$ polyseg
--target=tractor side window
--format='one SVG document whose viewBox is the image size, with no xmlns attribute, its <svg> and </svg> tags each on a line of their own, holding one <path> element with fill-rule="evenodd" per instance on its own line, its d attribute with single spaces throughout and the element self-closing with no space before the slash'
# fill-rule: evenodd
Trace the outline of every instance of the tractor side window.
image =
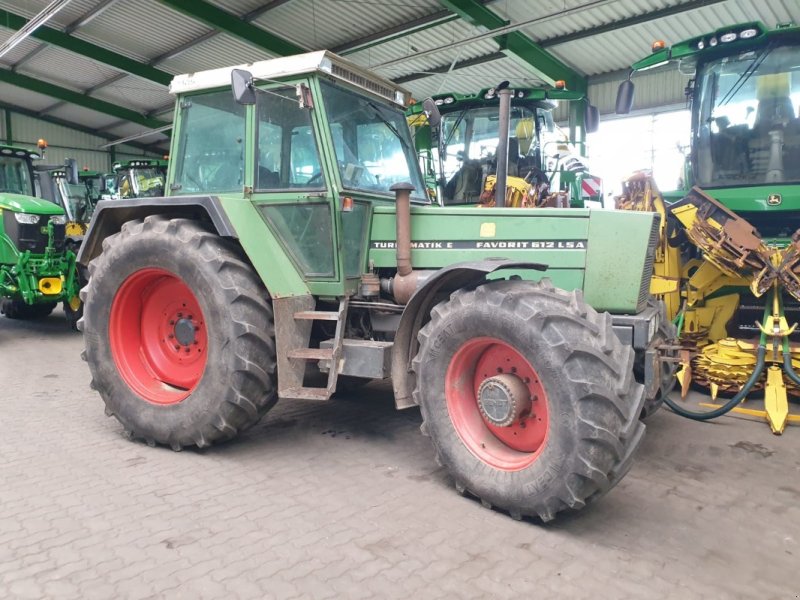
<svg viewBox="0 0 800 600">
<path fill-rule="evenodd" d="M 216 92 L 185 97 L 180 102 L 180 125 L 178 151 L 174 159 L 176 164 L 173 191 L 180 194 L 189 194 L 201 192 L 241 192 L 244 184 L 244 147 L 246 107 L 235 102 L 228 90 L 221 92 Z"/>
<path fill-rule="evenodd" d="M 256 183 L 256 190 L 267 190 L 303 188 L 319 189 L 326 187 L 318 150 L 312 127 L 310 111 L 299 107 L 294 87 L 264 90 L 258 97 L 258 137 Z"/>
</svg>

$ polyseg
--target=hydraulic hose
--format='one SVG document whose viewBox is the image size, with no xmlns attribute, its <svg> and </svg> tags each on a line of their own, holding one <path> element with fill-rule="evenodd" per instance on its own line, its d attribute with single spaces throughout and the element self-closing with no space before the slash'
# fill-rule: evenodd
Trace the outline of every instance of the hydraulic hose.
<svg viewBox="0 0 800 600">
<path fill-rule="evenodd" d="M 732 398 L 723 405 L 714 410 L 706 412 L 697 412 L 688 410 L 673 400 L 668 395 L 664 397 L 664 402 L 677 414 L 683 417 L 699 421 L 714 419 L 727 413 L 738 405 L 748 394 L 759 378 L 765 365 L 766 347 L 762 341 L 757 350 L 757 361 L 754 370 L 742 389 Z M 798 383 L 800 386 L 800 377 L 794 374 Z"/>
</svg>

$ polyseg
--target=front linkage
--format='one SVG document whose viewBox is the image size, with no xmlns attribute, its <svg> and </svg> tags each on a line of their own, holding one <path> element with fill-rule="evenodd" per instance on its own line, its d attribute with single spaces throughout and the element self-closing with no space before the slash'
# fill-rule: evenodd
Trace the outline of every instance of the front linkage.
<svg viewBox="0 0 800 600">
<path fill-rule="evenodd" d="M 20 254 L 16 264 L 12 266 L 4 265 L 0 268 L 0 296 L 14 300 L 21 300 L 27 305 L 50 303 L 56 303 L 63 300 L 74 310 L 78 309 L 80 302 L 78 298 L 79 285 L 76 275 L 76 255 L 70 250 L 56 251 L 54 225 L 50 221 L 47 226 L 48 243 L 43 254 L 32 254 L 29 249 Z"/>
</svg>

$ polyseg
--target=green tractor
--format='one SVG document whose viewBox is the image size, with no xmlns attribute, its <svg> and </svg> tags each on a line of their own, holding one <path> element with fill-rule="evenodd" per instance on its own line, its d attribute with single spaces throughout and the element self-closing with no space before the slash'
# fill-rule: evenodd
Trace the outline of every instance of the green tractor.
<svg viewBox="0 0 800 600">
<path fill-rule="evenodd" d="M 6 317 L 14 319 L 28 319 L 41 318 L 50 314 L 59 302 L 63 302 L 68 320 L 74 323 L 79 316 L 78 310 L 80 306 L 75 254 L 65 247 L 65 233 L 67 218 L 61 207 L 47 200 L 35 197 L 33 161 L 41 158 L 38 153 L 17 147 L 2 145 L 0 149 L 0 213 L 4 222 L 0 240 L 0 309 Z"/>
<path fill-rule="evenodd" d="M 507 151 L 508 159 L 499 161 L 507 166 L 507 189 L 509 196 L 506 206 L 563 207 L 584 207 L 587 201 L 602 203 L 602 180 L 590 173 L 585 161 L 564 132 L 554 124 L 552 113 L 559 101 L 586 101 L 585 94 L 564 89 L 563 82 L 557 82 L 557 88 L 518 88 L 509 90 L 510 106 L 507 112 L 501 112 L 501 90 L 507 86 L 505 82 L 496 88 L 488 88 L 474 94 L 447 93 L 432 97 L 443 119 L 439 128 L 431 128 L 425 117 L 425 108 L 420 104 L 412 104 L 407 111 L 409 124 L 415 129 L 415 142 L 430 195 L 444 205 L 485 203 L 492 198 L 496 183 L 498 156 Z M 586 132 L 594 132 L 598 126 L 597 109 L 587 104 L 584 119 Z"/>
<path fill-rule="evenodd" d="M 693 419 L 706 420 L 736 409 L 765 417 L 774 433 L 781 433 L 789 421 L 800 421 L 800 415 L 791 415 L 787 395 L 800 397 L 800 379 L 794 370 L 800 366 L 800 347 L 795 325 L 800 319 L 800 176 L 800 28 L 787 25 L 770 30 L 758 21 L 725 27 L 668 47 L 661 41 L 654 43 L 652 54 L 633 65 L 632 74 L 672 62 L 692 78 L 685 91 L 691 102 L 692 124 L 691 148 L 686 160 L 685 189 L 661 195 L 650 178 L 641 175 L 628 182 L 619 206 L 630 210 L 659 212 L 663 224 L 651 291 L 665 300 L 668 316 L 679 323 L 681 346 L 679 376 L 684 394 L 692 383 L 706 387 L 716 401 L 718 393 L 729 398 L 698 411 L 670 400 L 673 410 Z M 632 107 L 634 86 L 630 78 L 621 85 L 617 100 L 617 113 L 628 113 Z M 738 407 L 747 395 L 764 390 L 764 411 Z"/>
<path fill-rule="evenodd" d="M 167 159 L 136 159 L 128 161 L 115 163 L 113 167 L 114 174 L 113 198 L 122 199 L 145 197 L 159 197 L 164 195 L 164 185 L 168 163 Z"/>
<path fill-rule="evenodd" d="M 648 297 L 658 222 L 652 214 L 581 209 L 536 210 L 434 205 L 428 199 L 403 110 L 408 96 L 402 88 L 325 51 L 253 63 L 245 70 L 226 68 L 175 77 L 170 88 L 178 103 L 165 198 L 100 201 L 78 258 L 91 275 L 83 291 L 85 352 L 94 388 L 130 437 L 173 447 L 206 446 L 229 439 L 253 425 L 278 401 L 329 401 L 338 388 L 375 380 L 391 380 L 397 408 L 422 407 L 422 432 L 431 437 L 438 461 L 451 473 L 457 489 L 520 518 L 527 515 L 549 520 L 562 510 L 579 509 L 611 489 L 627 471 L 644 432 L 641 411 L 659 393 L 663 364 L 656 334 L 664 328 L 660 306 Z M 437 107 L 430 101 L 427 118 L 436 126 Z"/>
</svg>

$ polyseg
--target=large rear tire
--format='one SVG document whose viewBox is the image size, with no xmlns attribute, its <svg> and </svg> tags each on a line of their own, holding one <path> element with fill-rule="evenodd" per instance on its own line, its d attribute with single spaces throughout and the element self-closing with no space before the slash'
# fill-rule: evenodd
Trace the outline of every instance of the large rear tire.
<svg viewBox="0 0 800 600">
<path fill-rule="evenodd" d="M 459 291 L 433 309 L 430 322 L 419 332 L 420 350 L 413 363 L 418 381 L 413 396 L 422 409 L 423 431 L 431 437 L 439 462 L 449 470 L 459 491 L 476 495 L 484 504 L 508 511 L 512 517 L 537 516 L 547 522 L 564 509 L 579 509 L 614 486 L 629 469 L 633 454 L 643 436 L 644 426 L 639 420 L 645 391 L 633 378 L 634 349 L 623 345 L 614 334 L 609 314 L 599 314 L 583 302 L 580 292 L 566 293 L 545 282 L 502 281 L 485 284 L 472 291 Z"/>
<path fill-rule="evenodd" d="M 130 437 L 144 438 L 148 443 L 166 444 L 177 450 L 190 444 L 202 447 L 231 438 L 256 422 L 277 402 L 273 314 L 265 287 L 234 246 L 192 220 L 153 216 L 125 223 L 120 232 L 104 240 L 102 254 L 89 264 L 89 283 L 81 293 L 85 313 L 79 324 L 85 336 L 85 354 L 92 376 L 92 387 L 102 395 L 108 414 L 117 417 Z"/>
<path fill-rule="evenodd" d="M 57 303 L 51 303 L 27 304 L 21 300 L 3 299 L 0 310 L 7 318 L 17 320 L 31 320 L 44 318 L 50 315 L 56 307 Z"/>
</svg>

